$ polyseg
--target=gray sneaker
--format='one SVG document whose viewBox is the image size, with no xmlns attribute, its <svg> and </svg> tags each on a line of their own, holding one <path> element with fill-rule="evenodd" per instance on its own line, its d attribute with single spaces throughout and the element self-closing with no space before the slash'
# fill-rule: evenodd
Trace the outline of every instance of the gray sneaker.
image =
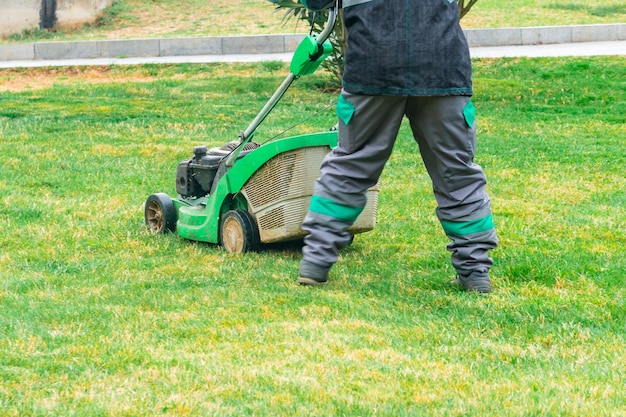
<svg viewBox="0 0 626 417">
<path fill-rule="evenodd" d="M 465 274 L 457 273 L 457 278 L 451 283 L 461 285 L 465 291 L 470 292 L 476 292 L 485 294 L 491 292 L 491 283 L 488 273 L 475 271 Z"/>
<path fill-rule="evenodd" d="M 312 286 L 320 286 L 325 285 L 328 281 L 328 277 L 330 268 L 321 266 L 307 261 L 302 259 L 300 266 L 298 281 L 299 285 Z"/>
</svg>

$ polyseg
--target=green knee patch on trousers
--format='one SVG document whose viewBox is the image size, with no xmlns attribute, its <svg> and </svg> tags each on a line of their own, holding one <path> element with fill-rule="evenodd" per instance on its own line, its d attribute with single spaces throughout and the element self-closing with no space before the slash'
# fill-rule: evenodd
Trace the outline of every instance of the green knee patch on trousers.
<svg viewBox="0 0 626 417">
<path fill-rule="evenodd" d="M 313 195 L 311 200 L 310 211 L 332 217 L 347 222 L 354 223 L 362 211 L 364 207 L 355 207 L 344 205 L 322 197 Z"/>
<path fill-rule="evenodd" d="M 489 216 L 469 221 L 461 222 L 446 221 L 442 220 L 441 224 L 444 230 L 447 235 L 459 236 L 468 235 L 479 233 L 494 229 L 494 225 L 492 215 Z"/>
</svg>

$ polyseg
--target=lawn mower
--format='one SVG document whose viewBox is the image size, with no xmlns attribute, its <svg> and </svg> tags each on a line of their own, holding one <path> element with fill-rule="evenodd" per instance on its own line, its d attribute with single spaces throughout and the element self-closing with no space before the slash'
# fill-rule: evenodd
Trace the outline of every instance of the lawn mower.
<svg viewBox="0 0 626 417">
<path fill-rule="evenodd" d="M 337 134 L 335 130 L 270 140 L 262 144 L 251 141 L 254 132 L 276 105 L 295 79 L 313 73 L 332 51 L 332 46 L 328 39 L 336 21 L 337 7 L 328 10 L 328 19 L 324 28 L 318 35 L 310 34 L 303 39 L 296 49 L 290 65 L 290 73 L 239 138 L 218 148 L 194 147 L 193 157 L 179 163 L 176 175 L 176 190 L 179 196 L 173 199 L 163 192 L 150 195 L 145 204 L 144 217 L 148 229 L 155 233 L 173 232 L 186 239 L 223 245 L 227 251 L 237 253 L 258 250 L 262 244 L 300 240 L 305 236 L 301 224 L 308 210 L 315 180 L 319 176 L 322 159 L 337 143 Z M 368 190 L 368 204 L 349 231 L 352 235 L 372 230 L 375 226 L 378 195 L 378 185 Z"/>
</svg>

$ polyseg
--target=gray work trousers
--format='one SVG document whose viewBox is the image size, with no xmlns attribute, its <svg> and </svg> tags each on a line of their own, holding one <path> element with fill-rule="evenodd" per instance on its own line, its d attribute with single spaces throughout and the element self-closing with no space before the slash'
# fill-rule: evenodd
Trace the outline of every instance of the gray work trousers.
<svg viewBox="0 0 626 417">
<path fill-rule="evenodd" d="M 348 245 L 352 238 L 346 231 L 353 223 L 366 204 L 366 191 L 376 184 L 391 153 L 403 118 L 407 117 L 432 184 L 438 207 L 436 213 L 446 234 L 453 241 L 446 247 L 452 254 L 452 263 L 457 272 L 465 274 L 474 271 L 486 273 L 493 266 L 487 251 L 497 246 L 497 238 L 491 215 L 490 200 L 486 192 L 486 180 L 482 168 L 474 162 L 476 139 L 473 104 L 468 96 L 419 97 L 354 95 L 342 90 L 337 109 L 339 120 L 338 146 L 329 153 L 322 163 L 320 176 L 316 181 L 311 206 L 301 227 L 308 233 L 304 240 L 303 261 L 315 264 L 323 268 L 329 268 L 337 261 L 339 250 Z"/>
</svg>

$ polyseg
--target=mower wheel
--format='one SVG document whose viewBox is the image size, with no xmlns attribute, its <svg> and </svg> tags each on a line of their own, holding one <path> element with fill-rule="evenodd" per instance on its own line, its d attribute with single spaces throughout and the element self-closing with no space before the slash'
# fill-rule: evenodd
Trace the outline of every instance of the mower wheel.
<svg viewBox="0 0 626 417">
<path fill-rule="evenodd" d="M 224 214 L 221 221 L 220 236 L 222 246 L 228 251 L 234 253 L 242 253 L 259 250 L 260 240 L 258 227 L 254 219 L 250 213 L 244 210 L 230 210 Z"/>
<path fill-rule="evenodd" d="M 165 233 L 172 232 L 176 229 L 177 214 L 171 199 L 166 193 L 158 193 L 149 196 L 145 204 L 145 209 L 144 214 L 146 226 L 152 233 Z"/>
</svg>

